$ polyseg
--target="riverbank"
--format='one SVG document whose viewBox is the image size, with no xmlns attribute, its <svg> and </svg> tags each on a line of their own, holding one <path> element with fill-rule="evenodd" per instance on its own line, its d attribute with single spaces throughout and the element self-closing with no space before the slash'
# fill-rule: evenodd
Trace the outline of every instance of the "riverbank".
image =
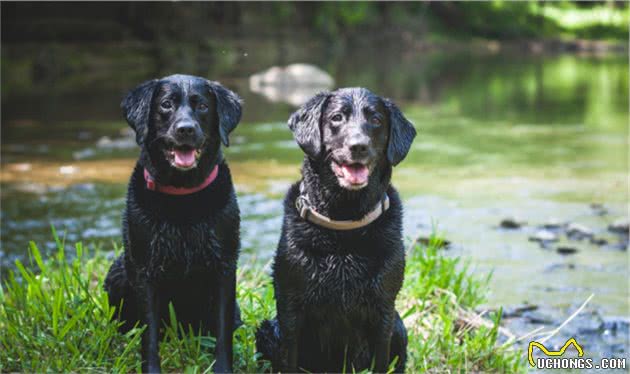
<svg viewBox="0 0 630 374">
<path fill-rule="evenodd" d="M 35 243 L 30 243 L 30 265 L 16 262 L 17 273 L 11 273 L 0 289 L 0 329 L 5 332 L 0 336 L 0 371 L 18 371 L 37 372 L 51 370 L 61 372 L 91 370 L 125 372 L 139 370 L 140 327 L 123 336 L 117 333 L 117 323 L 109 321 L 113 313 L 102 286 L 103 279 L 115 253 L 101 250 L 90 250 L 78 243 L 71 259 L 65 256 L 63 240 L 56 238 L 58 250 L 54 256 L 43 259 Z M 441 255 L 441 240 L 434 237 L 427 243 L 414 245 L 408 249 L 404 287 L 398 298 L 397 307 L 408 329 L 409 339 L 407 371 L 414 372 L 457 370 L 474 371 L 512 372 L 525 370 L 523 356 L 508 346 L 499 346 L 501 334 L 499 326 L 500 312 L 482 317 L 473 311 L 485 301 L 488 278 L 473 276 L 459 260 Z M 235 370 L 239 372 L 260 372 L 268 369 L 268 363 L 256 361 L 254 335 L 257 324 L 275 314 L 275 305 L 269 272 L 269 263 L 263 266 L 253 259 L 239 267 L 237 297 L 241 307 L 244 325 L 235 332 Z M 161 345 L 162 368 L 166 371 L 196 372 L 207 370 L 213 363 L 213 338 L 197 336 L 173 322 L 165 330 L 165 337 Z"/>
</svg>

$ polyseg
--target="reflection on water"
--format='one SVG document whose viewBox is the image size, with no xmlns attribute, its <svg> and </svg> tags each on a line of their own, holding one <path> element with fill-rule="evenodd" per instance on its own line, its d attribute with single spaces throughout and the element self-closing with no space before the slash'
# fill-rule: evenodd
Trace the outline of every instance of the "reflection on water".
<svg viewBox="0 0 630 374">
<path fill-rule="evenodd" d="M 609 222 L 627 215 L 628 60 L 626 56 L 593 57 L 425 52 L 397 49 L 396 43 L 358 43 L 332 50 L 317 42 L 287 42 L 277 49 L 276 41 L 240 41 L 199 52 L 211 56 L 213 63 L 181 66 L 181 62 L 161 56 L 156 62 L 139 51 L 130 51 L 147 64 L 130 64 L 121 70 L 113 47 L 103 48 L 103 60 L 109 68 L 71 73 L 62 79 L 34 80 L 24 68 L 34 58 L 30 50 L 3 46 L 1 203 L 2 207 L 2 267 L 10 265 L 15 258 L 24 256 L 29 239 L 51 247 L 50 224 L 65 232 L 68 243 L 81 240 L 111 248 L 112 241 L 120 242 L 120 217 L 124 204 L 125 184 L 138 152 L 136 148 L 97 146 L 121 137 L 120 131 L 125 128 L 118 106 L 121 95 L 141 80 L 178 71 L 204 75 L 227 84 L 244 98 L 244 120 L 233 134 L 233 144 L 226 152 L 236 182 L 243 219 L 243 255 L 267 260 L 277 245 L 281 216 L 281 196 L 291 182 L 297 178 L 302 156 L 284 122 L 303 96 L 250 89 L 250 76 L 273 66 L 284 66 L 297 61 L 307 61 L 329 73 L 337 86 L 365 86 L 398 102 L 420 132 L 409 156 L 395 171 L 395 182 L 406 201 L 405 230 L 407 238 L 433 230 L 434 225 L 455 244 L 451 253 L 469 258 L 479 273 L 494 271 L 489 305 L 541 303 L 562 314 L 594 292 L 593 306 L 607 315 L 625 315 L 628 309 L 627 250 L 575 241 L 561 244 L 577 247 L 576 255 L 564 256 L 526 240 L 532 229 L 551 218 L 582 223 L 604 236 Z M 520 231 L 497 230 L 500 219 L 515 215 L 531 223 Z M 89 51 L 58 45 L 51 53 L 79 56 Z M 593 202 L 605 204 L 609 212 L 606 216 L 594 216 L 588 206 Z"/>
</svg>

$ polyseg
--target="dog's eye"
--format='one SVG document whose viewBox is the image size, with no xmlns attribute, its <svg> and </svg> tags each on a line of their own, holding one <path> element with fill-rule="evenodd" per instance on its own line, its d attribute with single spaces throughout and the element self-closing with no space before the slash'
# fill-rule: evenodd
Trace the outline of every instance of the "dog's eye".
<svg viewBox="0 0 630 374">
<path fill-rule="evenodd" d="M 370 119 L 370 122 L 374 125 L 380 126 L 382 123 L 381 119 L 378 117 L 375 116 Z"/>
<path fill-rule="evenodd" d="M 208 109 L 208 105 L 203 103 L 199 105 L 198 108 L 201 111 L 207 111 Z"/>
<path fill-rule="evenodd" d="M 334 122 L 339 122 L 343 120 L 343 116 L 340 114 L 336 114 L 330 119 Z"/>
<path fill-rule="evenodd" d="M 167 110 L 171 109 L 173 105 L 171 101 L 169 100 L 165 100 L 161 102 L 160 105 L 163 109 Z"/>
</svg>

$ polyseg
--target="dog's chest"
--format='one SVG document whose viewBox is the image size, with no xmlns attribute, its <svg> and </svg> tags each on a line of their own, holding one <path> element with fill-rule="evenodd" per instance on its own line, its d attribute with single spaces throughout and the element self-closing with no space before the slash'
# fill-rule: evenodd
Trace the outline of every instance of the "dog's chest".
<svg viewBox="0 0 630 374">
<path fill-rule="evenodd" d="M 330 254 L 306 259 L 304 272 L 306 276 L 304 297 L 306 302 L 310 304 L 331 305 L 336 307 L 351 308 L 355 305 L 368 303 L 373 296 L 375 290 L 379 288 L 378 280 L 371 271 L 372 265 L 370 259 L 354 254 Z"/>
<path fill-rule="evenodd" d="M 217 269 L 221 263 L 222 247 L 213 226 L 209 222 L 187 223 L 177 223 L 161 220 L 149 220 L 141 229 L 146 235 L 150 268 L 152 272 L 161 274 L 166 277 L 173 276 L 177 277 L 186 274 Z"/>
<path fill-rule="evenodd" d="M 217 256 L 220 249 L 220 244 L 216 235 L 213 225 L 205 222 L 190 224 L 174 224 L 167 222 L 154 222 L 153 229 L 154 236 L 151 245 L 152 250 L 162 253 L 165 252 L 173 252 L 181 254 L 188 254 L 192 255 L 216 253 Z"/>
</svg>

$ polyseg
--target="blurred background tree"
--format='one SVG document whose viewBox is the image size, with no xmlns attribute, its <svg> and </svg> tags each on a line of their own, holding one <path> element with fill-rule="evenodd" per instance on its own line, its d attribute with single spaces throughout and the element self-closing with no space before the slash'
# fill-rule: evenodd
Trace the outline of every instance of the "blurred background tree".
<svg viewBox="0 0 630 374">
<path fill-rule="evenodd" d="M 270 3 L 246 2 L 188 3 L 184 5 L 174 2 L 146 3 L 76 3 L 21 4 L 2 2 L 2 33 L 3 42 L 29 41 L 96 41 L 133 39 L 147 41 L 156 41 L 174 38 L 201 38 L 208 35 L 255 31 L 262 36 L 300 29 L 323 35 L 353 34 L 377 30 L 383 33 L 406 31 L 430 31 L 446 37 L 469 38 L 477 37 L 499 39 L 550 38 L 624 39 L 628 34 L 628 1 L 505 1 L 497 0 L 486 2 L 423 2 L 407 3 L 385 2 L 278 2 Z"/>
</svg>

